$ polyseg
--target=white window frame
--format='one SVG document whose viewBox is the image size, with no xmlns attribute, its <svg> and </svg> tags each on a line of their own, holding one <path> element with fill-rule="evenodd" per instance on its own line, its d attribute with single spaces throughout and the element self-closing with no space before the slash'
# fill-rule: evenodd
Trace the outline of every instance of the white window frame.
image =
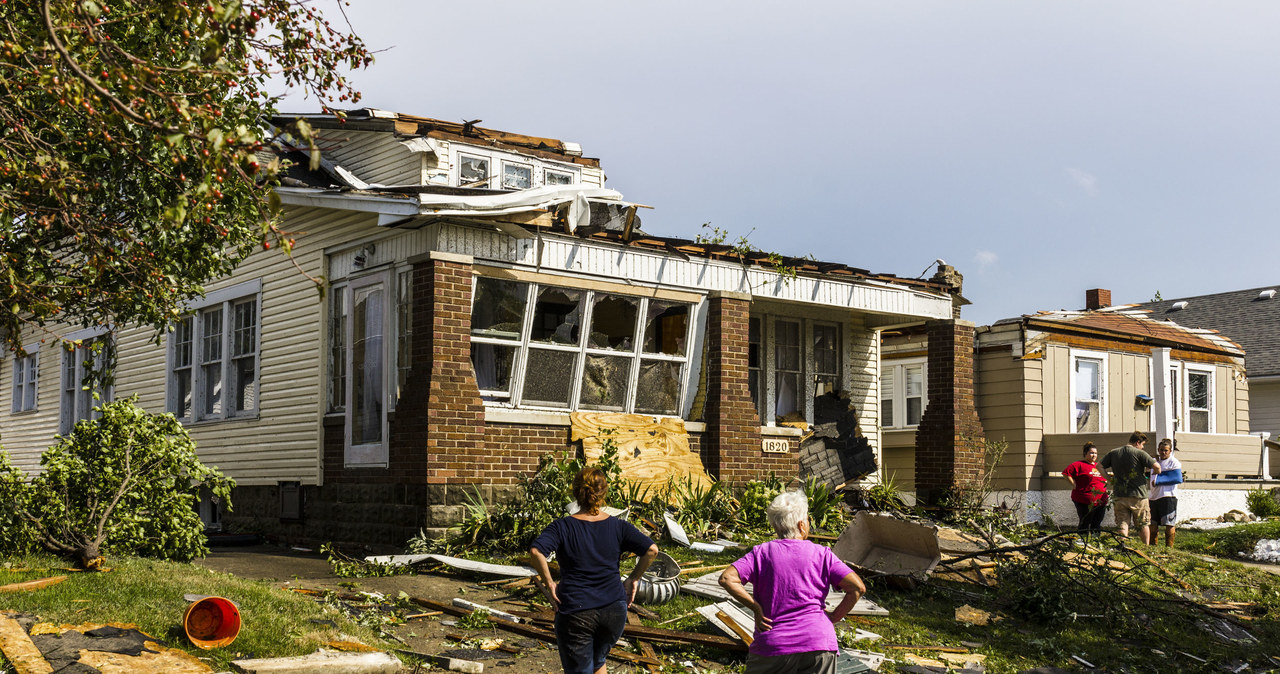
<svg viewBox="0 0 1280 674">
<path fill-rule="evenodd" d="M 500 188 L 516 190 L 523 189 L 531 189 L 537 185 L 537 176 L 538 172 L 533 164 L 528 162 L 503 160 L 500 163 L 501 171 L 499 181 Z M 508 187 L 507 182 L 507 167 L 522 168 L 528 171 L 529 186 L 525 188 L 513 187 Z"/>
<path fill-rule="evenodd" d="M 173 337 L 175 329 L 167 340 L 166 381 L 166 409 L 181 421 L 188 424 L 258 418 L 261 408 L 261 366 L 263 313 L 262 315 L 261 280 L 256 279 L 208 293 L 205 297 L 187 304 L 187 315 L 183 318 L 192 320 L 191 337 L 191 411 L 189 415 L 182 416 L 180 393 L 176 384 L 177 345 Z M 248 302 L 252 302 L 254 314 L 253 393 L 253 407 L 240 411 L 231 410 L 233 401 L 229 385 L 233 379 L 234 364 L 238 359 L 234 354 L 235 339 L 234 309 Z M 219 363 L 222 401 L 221 410 L 215 413 L 205 413 L 205 345 L 204 332 L 206 317 L 216 309 L 221 310 L 220 352 L 217 359 Z"/>
<path fill-rule="evenodd" d="M 1069 353 L 1068 368 L 1069 390 L 1068 411 L 1069 433 L 1108 433 L 1108 406 L 1107 402 L 1109 389 L 1107 380 L 1108 376 L 1108 354 L 1104 352 L 1071 349 Z M 1098 373 L 1099 399 L 1099 426 L 1097 431 L 1077 431 L 1076 405 L 1078 400 L 1076 366 L 1079 360 L 1097 361 L 1099 365 Z"/>
<path fill-rule="evenodd" d="M 92 328 L 67 335 L 64 341 L 68 344 L 84 344 L 83 348 L 63 348 L 60 369 L 59 435 L 69 435 L 79 421 L 99 418 L 100 414 L 93 408 L 113 400 L 114 388 L 111 384 L 94 391 L 87 391 L 83 384 L 85 373 L 85 351 L 93 341 L 106 340 L 110 343 L 105 349 L 114 349 L 114 336 L 107 328 Z M 102 351 L 92 357 L 101 366 Z"/>
<path fill-rule="evenodd" d="M 13 368 L 11 414 L 17 414 L 37 411 L 39 391 L 38 385 L 39 377 L 39 344 L 33 344 L 24 347 L 26 356 L 13 356 Z M 30 405 L 26 405 L 27 395 L 27 389 L 30 389 Z"/>
<path fill-rule="evenodd" d="M 617 411 L 655 416 L 679 417 L 688 384 L 698 306 L 691 302 L 609 291 L 577 288 L 530 281 L 517 281 L 526 284 L 526 299 L 521 331 L 518 339 L 505 339 L 471 334 L 473 344 L 491 344 L 516 349 L 508 391 L 481 389 L 480 393 L 487 406 L 537 410 L 574 411 L 581 409 L 604 410 L 581 407 L 582 380 L 587 356 L 610 356 L 631 358 L 627 391 L 622 409 Z M 523 400 L 526 369 L 531 343 L 533 349 L 575 354 L 568 401 L 566 406 L 541 405 L 529 403 Z M 561 344 L 532 341 L 531 337 L 538 294 L 543 287 L 582 294 L 579 338 L 576 344 Z M 625 297 L 636 301 L 636 318 L 631 351 L 587 346 L 596 300 L 600 296 Z M 682 305 L 688 308 L 683 355 L 644 352 L 644 344 L 647 312 L 652 301 Z M 663 361 L 679 364 L 679 390 L 676 395 L 676 408 L 672 414 L 636 410 L 640 369 L 644 361 Z M 476 275 L 476 281 L 484 277 Z"/>
<path fill-rule="evenodd" d="M 758 377 L 759 397 L 756 408 L 763 427 L 777 427 L 777 326 L 780 321 L 800 324 L 800 373 L 799 410 L 807 422 L 812 423 L 815 415 L 814 400 L 816 393 L 816 365 L 814 361 L 814 325 L 836 326 L 837 330 L 837 372 L 841 388 L 847 389 L 850 376 L 847 360 L 850 346 L 848 326 L 844 323 L 830 318 L 811 318 L 802 314 L 764 311 L 756 311 L 749 314 L 748 321 L 759 320 L 758 334 L 760 349 L 759 368 L 749 368 L 749 374 Z"/>
<path fill-rule="evenodd" d="M 545 178 L 549 172 L 570 178 L 570 186 L 581 183 L 581 169 L 574 164 L 551 161 L 516 153 L 469 146 L 459 144 L 450 151 L 452 185 L 459 186 L 470 185 L 476 188 L 499 189 L 510 189 L 504 187 L 505 169 L 506 165 L 517 165 L 530 169 L 530 189 L 549 185 Z M 473 181 L 463 181 L 461 174 L 461 162 L 464 157 L 488 161 L 488 176 L 484 183 L 472 185 Z"/>
<path fill-rule="evenodd" d="M 878 386 L 879 396 L 878 400 L 884 401 L 883 379 L 887 374 L 891 384 L 892 410 L 890 424 L 884 425 L 883 408 L 878 420 L 886 430 L 914 429 L 920 424 L 907 424 L 907 386 L 906 373 L 908 368 L 919 367 L 921 374 L 920 413 L 922 418 L 928 404 L 928 374 L 927 357 L 911 357 L 898 359 L 882 360 L 880 374 L 882 379 Z"/>
<path fill-rule="evenodd" d="M 1216 433 L 1216 387 L 1216 368 L 1189 363 L 1183 363 L 1181 377 L 1181 399 L 1180 403 L 1182 407 L 1179 412 L 1185 422 L 1178 425 L 1178 432 Z M 1192 375 L 1203 375 L 1207 377 L 1207 408 L 1192 408 L 1189 383 Z M 1203 431 L 1191 431 L 1191 411 L 1204 411 L 1207 415 L 1207 429 Z"/>
</svg>

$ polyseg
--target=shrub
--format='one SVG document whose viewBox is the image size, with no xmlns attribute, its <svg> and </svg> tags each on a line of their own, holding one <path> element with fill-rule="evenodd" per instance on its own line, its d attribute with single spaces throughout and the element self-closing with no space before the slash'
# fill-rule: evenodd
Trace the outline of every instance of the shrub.
<svg viewBox="0 0 1280 674">
<path fill-rule="evenodd" d="M 41 455 L 43 472 L 27 483 L 7 463 L 0 466 L 0 491 L 7 497 L 0 505 L 0 521 L 18 519 L 26 523 L 38 544 L 51 552 L 74 559 L 87 568 L 103 553 L 124 554 L 185 561 L 207 553 L 203 525 L 194 508 L 201 488 L 210 490 L 229 510 L 232 481 L 199 461 L 193 440 L 172 414 L 151 414 L 136 406 L 134 397 L 101 405 L 99 419 L 77 423 L 71 434 Z"/>
<path fill-rule="evenodd" d="M 1270 491 L 1260 487 L 1248 491 L 1246 495 L 1246 501 L 1248 510 L 1257 517 L 1262 518 L 1280 516 L 1280 503 Z"/>
<path fill-rule="evenodd" d="M 771 502 L 781 491 L 785 485 L 776 475 L 772 474 L 765 480 L 752 480 L 745 484 L 739 497 L 740 508 L 738 514 L 738 521 L 745 527 L 761 527 L 768 529 L 766 511 Z"/>
</svg>

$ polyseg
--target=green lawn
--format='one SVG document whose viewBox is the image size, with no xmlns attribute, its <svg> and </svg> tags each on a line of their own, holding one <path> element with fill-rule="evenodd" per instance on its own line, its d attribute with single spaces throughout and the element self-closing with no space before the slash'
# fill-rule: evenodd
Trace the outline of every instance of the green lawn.
<svg viewBox="0 0 1280 674">
<path fill-rule="evenodd" d="M 337 639 L 340 632 L 358 637 L 371 645 L 385 646 L 370 629 L 350 623 L 344 616 L 328 611 L 312 598 L 189 564 L 130 558 L 111 558 L 109 573 L 70 573 L 62 569 L 67 563 L 52 557 L 38 556 L 0 559 L 0 585 L 65 574 L 70 576 L 65 582 L 35 591 L 0 594 L 0 609 L 34 614 L 43 622 L 79 624 L 112 622 L 136 624 L 142 631 L 208 660 L 215 671 L 227 668 L 228 661 L 246 657 L 272 657 L 301 655 L 316 651 L 323 642 Z M 183 597 L 186 593 L 227 597 L 239 605 L 243 625 L 236 642 L 225 648 L 202 650 L 190 644 L 182 630 L 182 618 L 188 603 Z M 337 629 L 311 620 L 331 620 L 338 625 Z"/>
</svg>

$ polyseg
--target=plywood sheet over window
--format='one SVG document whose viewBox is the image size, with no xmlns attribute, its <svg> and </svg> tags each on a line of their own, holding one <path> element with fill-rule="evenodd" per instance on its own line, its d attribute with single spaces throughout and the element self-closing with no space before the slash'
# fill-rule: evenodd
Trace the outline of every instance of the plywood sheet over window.
<svg viewBox="0 0 1280 674">
<path fill-rule="evenodd" d="M 598 460 L 602 453 L 604 438 L 611 438 L 619 447 L 619 463 L 624 478 L 638 483 L 652 490 L 661 489 L 672 478 L 677 480 L 690 479 L 693 483 L 709 489 L 713 481 L 704 468 L 698 455 L 691 450 L 683 420 L 676 418 L 658 418 L 635 414 L 600 412 L 575 412 L 570 414 L 571 424 L 571 441 L 582 441 L 585 456 L 589 462 Z"/>
</svg>

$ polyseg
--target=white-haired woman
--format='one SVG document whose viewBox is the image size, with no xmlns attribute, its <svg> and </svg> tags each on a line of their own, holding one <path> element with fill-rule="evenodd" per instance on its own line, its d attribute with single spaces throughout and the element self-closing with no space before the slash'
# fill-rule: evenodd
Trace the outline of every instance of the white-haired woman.
<svg viewBox="0 0 1280 674">
<path fill-rule="evenodd" d="M 768 519 L 778 538 L 757 546 L 724 570 L 719 583 L 736 599 L 755 614 L 755 636 L 749 649 L 746 670 L 750 674 L 818 673 L 834 674 L 838 646 L 834 625 L 845 617 L 867 589 L 859 576 L 827 548 L 809 541 L 808 503 L 803 491 L 787 491 L 775 498 L 766 511 Z M 846 592 L 843 601 L 830 613 L 825 612 L 825 599 L 833 585 Z M 744 583 L 752 583 L 754 596 L 745 590 Z"/>
</svg>

